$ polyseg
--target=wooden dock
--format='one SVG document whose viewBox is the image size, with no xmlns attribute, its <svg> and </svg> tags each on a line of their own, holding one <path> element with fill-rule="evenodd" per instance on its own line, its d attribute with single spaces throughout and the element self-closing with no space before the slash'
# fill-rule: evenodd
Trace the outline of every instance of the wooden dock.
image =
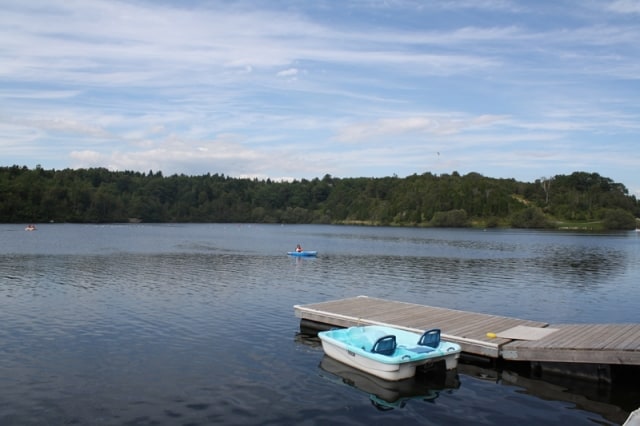
<svg viewBox="0 0 640 426">
<path fill-rule="evenodd" d="M 352 298 L 294 306 L 295 315 L 303 321 L 341 327 L 358 325 L 382 324 L 420 333 L 429 328 L 440 328 L 443 339 L 460 344 L 464 353 L 497 359 L 537 362 L 602 364 L 615 365 L 640 365 L 640 324 L 550 324 L 541 322 L 413 304 L 409 303 L 360 296 Z M 496 337 L 489 337 L 487 333 L 493 333 Z"/>
</svg>

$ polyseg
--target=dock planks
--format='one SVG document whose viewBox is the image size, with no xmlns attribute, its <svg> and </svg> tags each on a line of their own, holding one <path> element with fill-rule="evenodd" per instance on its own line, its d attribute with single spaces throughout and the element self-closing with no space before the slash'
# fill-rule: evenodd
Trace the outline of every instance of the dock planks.
<svg viewBox="0 0 640 426">
<path fill-rule="evenodd" d="M 501 352 L 502 358 L 510 360 L 527 360 L 547 362 L 593 363 L 619 365 L 640 365 L 640 324 L 561 324 L 550 326 L 559 329 L 547 337 L 536 341 L 514 340 L 503 345 Z"/>
<path fill-rule="evenodd" d="M 621 365 L 640 365 L 640 324 L 550 324 L 542 322 L 414 304 L 362 296 L 351 298 L 294 306 L 295 315 L 300 319 L 334 326 L 347 327 L 357 325 L 382 324 L 420 333 L 429 328 L 440 328 L 443 339 L 460 344 L 464 353 L 494 358 L 523 361 L 585 363 Z M 524 333 L 520 338 L 489 338 L 486 333 L 510 332 L 505 335 Z M 545 333 L 534 333 L 541 328 L 556 329 Z M 528 328 L 532 332 L 526 336 Z"/>
</svg>

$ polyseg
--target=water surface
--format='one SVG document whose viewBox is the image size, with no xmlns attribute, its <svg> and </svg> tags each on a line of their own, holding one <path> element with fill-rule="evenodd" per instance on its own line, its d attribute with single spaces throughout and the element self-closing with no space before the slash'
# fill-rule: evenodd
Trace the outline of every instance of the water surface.
<svg viewBox="0 0 640 426">
<path fill-rule="evenodd" d="M 568 382 L 562 388 L 507 372 L 462 365 L 454 375 L 427 374 L 400 388 L 379 383 L 327 362 L 316 339 L 301 336 L 292 306 L 360 295 L 557 323 L 615 323 L 638 322 L 637 308 L 640 304 L 640 236 L 636 233 L 587 234 L 502 230 L 458 230 L 321 226 L 243 225 L 74 225 L 48 224 L 31 233 L 16 225 L 0 226 L 0 425 L 78 424 L 130 425 L 235 424 L 488 424 L 618 424 L 640 403 L 639 393 Z M 306 249 L 320 251 L 317 259 L 290 258 L 285 254 L 299 243 Z"/>
</svg>

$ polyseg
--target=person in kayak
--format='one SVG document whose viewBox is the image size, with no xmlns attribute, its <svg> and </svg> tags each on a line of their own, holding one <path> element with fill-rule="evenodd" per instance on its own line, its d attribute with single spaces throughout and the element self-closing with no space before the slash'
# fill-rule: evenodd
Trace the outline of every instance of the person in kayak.
<svg viewBox="0 0 640 426">
<path fill-rule="evenodd" d="M 300 244 L 297 244 L 296 249 L 295 248 L 296 252 L 302 252 L 303 250 Z"/>
</svg>

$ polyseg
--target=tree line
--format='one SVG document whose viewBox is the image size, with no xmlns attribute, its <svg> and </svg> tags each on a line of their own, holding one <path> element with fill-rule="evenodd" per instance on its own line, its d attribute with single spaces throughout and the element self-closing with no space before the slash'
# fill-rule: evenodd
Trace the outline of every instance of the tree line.
<svg viewBox="0 0 640 426">
<path fill-rule="evenodd" d="M 38 166 L 34 169 L 15 165 L 11 167 L 0 167 L 0 223 L 47 222 L 98 223 L 137 222 L 286 223 L 349 224 L 454 227 L 480 226 L 484 227 L 553 228 L 575 224 L 591 224 L 591 229 L 633 229 L 640 214 L 640 202 L 624 186 L 596 173 L 578 172 L 539 179 L 534 182 L 519 182 L 514 179 L 495 179 L 474 172 L 462 176 L 456 172 L 438 175 L 427 173 L 400 178 L 396 176 L 377 178 L 339 178 L 328 175 L 310 180 L 278 181 L 227 177 L 222 174 L 190 176 L 176 174 L 166 177 L 160 172 L 110 171 L 104 168 L 48 170 Z"/>
</svg>

